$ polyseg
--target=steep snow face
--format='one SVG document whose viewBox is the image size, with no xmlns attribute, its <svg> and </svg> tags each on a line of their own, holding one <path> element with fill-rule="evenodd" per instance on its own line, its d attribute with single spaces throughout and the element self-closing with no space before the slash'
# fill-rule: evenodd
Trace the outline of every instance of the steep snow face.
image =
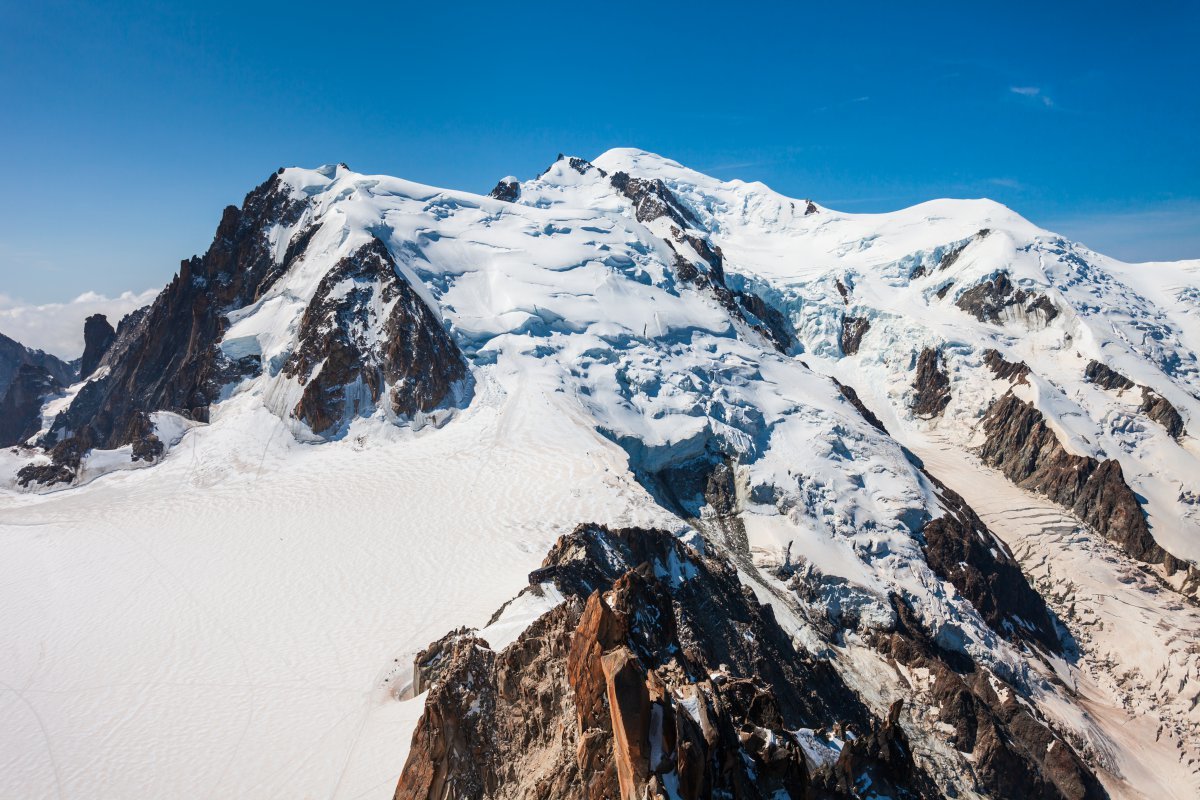
<svg viewBox="0 0 1200 800">
<path fill-rule="evenodd" d="M 11 477 L 30 454 L 3 452 L 5 555 L 22 579 L 6 585 L 4 639 L 20 643 L 0 666 L 11 739 L 5 773 L 15 793 L 179 794 L 184 786 L 226 796 L 390 796 L 418 710 L 403 700 L 412 654 L 457 625 L 476 624 L 519 588 L 554 538 L 582 522 L 702 529 L 714 546 L 728 548 L 744 579 L 810 652 L 838 663 L 877 713 L 905 692 L 905 680 L 867 645 L 871 634 L 895 624 L 892 596 L 902 599 L 942 649 L 964 654 L 1050 707 L 1055 723 L 1101 748 L 1122 749 L 1109 730 L 1082 717 L 1056 677 L 1022 645 L 1020 619 L 994 630 L 953 582 L 928 566 L 923 530 L 950 512 L 942 494 L 897 442 L 867 422 L 827 374 L 855 387 L 898 439 L 935 429 L 966 443 L 990 400 L 1007 391 L 981 364 L 988 346 L 1034 369 L 1022 396 L 1036 404 L 1072 451 L 1116 457 L 1148 504 L 1158 541 L 1187 556 L 1194 516 L 1169 532 L 1163 520 L 1188 502 L 1163 476 L 1193 476 L 1194 445 L 1141 418 L 1132 397 L 1110 396 L 1081 378 L 1089 357 L 1104 359 L 1194 420 L 1194 316 L 1184 291 L 1164 311 L 1104 316 L 1093 292 L 1123 291 L 1129 305 L 1170 285 L 1120 282 L 1085 253 L 987 201 L 937 201 L 890 215 L 847 215 L 775 194 L 759 184 L 722 183 L 648 153 L 622 150 L 597 159 L 560 158 L 541 175 L 488 198 L 335 167 L 283 170 L 276 179 L 287 210 L 264 229 L 261 287 L 220 309 L 217 400 L 194 420 L 161 408 L 146 418 L 166 452 L 158 466 L 131 459 L 137 444 L 83 455 L 73 488 L 34 494 L 17 490 Z M 912 363 L 927 348 L 939 348 L 949 373 L 951 404 L 931 423 L 911 415 Z M 981 299 L 982 320 L 955 305 L 966 293 L 1003 272 L 1014 289 Z M 869 321 L 856 356 L 843 357 L 840 334 L 846 313 Z M 412 364 L 428 364 L 437 353 L 439 392 L 414 394 Z M 429 344 L 402 356 L 389 324 L 397 315 Z M 771 308 L 792 321 L 804 354 L 768 334 Z M 104 367 L 42 414 L 71 409 L 110 373 Z M 804 615 L 813 609 L 852 629 L 837 642 Z M 146 703 L 134 718 L 113 724 L 112 708 L 129 704 L 129 691 Z M 930 723 L 921 741 L 964 770 Z M 799 572 L 817 588 L 800 604 L 787 577 Z M 997 559 L 1008 556 L 1002 541 L 972 529 Z M 150 752 L 167 729 L 175 738 L 150 761 L 128 754 Z M 731 474 L 728 490 L 705 491 L 722 468 Z"/>
<path fill-rule="evenodd" d="M 821 208 L 806 214 L 806 202 L 784 197 L 759 184 L 720 182 L 655 155 L 633 150 L 611 150 L 596 160 L 597 166 L 663 180 L 702 219 L 725 254 L 732 285 L 742 280 L 787 310 L 814 365 L 859 389 L 874 410 L 893 409 L 902 427 L 935 428 L 962 442 L 971 442 L 984 411 L 1010 386 L 983 365 L 987 350 L 996 350 L 1006 361 L 1027 363 L 1034 378 L 1016 391 L 1040 410 L 1070 452 L 1119 461 L 1133 490 L 1144 497 L 1155 539 L 1174 555 L 1194 561 L 1200 558 L 1200 449 L 1192 436 L 1174 437 L 1163 423 L 1141 412 L 1145 388 L 1170 402 L 1187 430 L 1200 416 L 1197 263 L 1125 265 L 1036 227 L 1007 208 L 990 201 L 938 200 L 889 214 L 853 215 Z M 914 364 L 925 348 L 940 350 L 950 371 L 951 403 L 942 416 L 928 423 L 911 414 Z M 1086 368 L 1095 359 L 1137 384 L 1132 391 L 1106 391 L 1085 378 Z M 855 354 L 847 353 L 840 342 L 843 318 L 863 320 L 867 329 Z"/>
</svg>

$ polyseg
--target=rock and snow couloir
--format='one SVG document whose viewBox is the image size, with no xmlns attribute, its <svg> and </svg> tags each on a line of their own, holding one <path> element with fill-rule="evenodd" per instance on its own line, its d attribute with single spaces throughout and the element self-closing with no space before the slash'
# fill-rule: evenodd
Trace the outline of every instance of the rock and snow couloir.
<svg viewBox="0 0 1200 800">
<path fill-rule="evenodd" d="M 887 215 L 848 215 L 743 182 L 721 182 L 649 153 L 614 149 L 592 162 L 562 156 L 534 180 L 503 179 L 488 198 L 335 167 L 282 170 L 225 213 L 209 253 L 190 260 L 151 306 L 119 324 L 83 382 L 48 395 L 25 448 L 4 454 L 13 508 L 0 523 L 42 516 L 68 534 L 57 508 L 102 508 L 127 492 L 170 500 L 169 479 L 201 488 L 212 473 L 230 505 L 207 511 L 213 523 L 256 536 L 250 509 L 264 472 L 290 475 L 287 498 L 324 484 L 373 483 L 373 513 L 409 518 L 395 523 L 428 568 L 414 574 L 433 616 L 403 625 L 401 655 L 380 675 L 378 707 L 426 702 L 424 715 L 388 733 L 413 742 L 397 796 L 537 796 L 539 769 L 559 775 L 558 796 L 812 793 L 816 796 L 1166 796 L 1200 789 L 1200 664 L 1195 562 L 1200 555 L 1200 452 L 1188 429 L 1200 416 L 1200 297 L 1194 283 L 1200 264 L 1122 265 L 1038 228 L 990 201 L 936 201 Z M 507 537 L 475 522 L 493 501 L 529 533 L 473 604 L 438 603 L 471 582 L 448 552 Z M 457 481 L 455 499 L 425 531 L 408 483 L 390 483 L 378 465 L 411 457 L 425 486 Z M 501 477 L 503 500 L 461 478 L 500 471 L 483 440 L 536 449 L 536 458 Z M 557 538 L 529 586 L 480 630 L 441 635 L 516 592 Z M 293 519 L 336 563 L 339 522 Z M 216 770 L 214 790 L 252 787 L 253 765 Z M 998 495 L 1039 513 L 1026 521 L 982 509 Z M 396 755 L 363 772 L 394 779 L 406 760 Z M 374 604 L 409 613 L 383 579 Z M 268 476 L 264 499 L 282 503 L 283 483 Z M 329 776 L 317 770 L 304 791 L 329 792 Z"/>
</svg>

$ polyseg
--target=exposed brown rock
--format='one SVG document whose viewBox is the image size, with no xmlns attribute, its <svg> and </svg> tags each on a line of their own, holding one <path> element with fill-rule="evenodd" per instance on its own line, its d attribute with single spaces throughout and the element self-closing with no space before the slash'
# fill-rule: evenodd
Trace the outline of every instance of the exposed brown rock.
<svg viewBox="0 0 1200 800">
<path fill-rule="evenodd" d="M 1163 426 L 1171 436 L 1177 440 L 1181 438 L 1185 432 L 1183 419 L 1173 405 L 1163 397 L 1147 387 L 1142 386 L 1141 390 L 1142 394 L 1142 402 L 1139 409 L 1151 419 Z"/>
<path fill-rule="evenodd" d="M 841 332 L 839 342 L 844 355 L 852 355 L 857 353 L 863 338 L 870 328 L 869 319 L 847 315 L 842 318 Z"/>
<path fill-rule="evenodd" d="M 991 628 L 1010 640 L 1035 642 L 1051 653 L 1061 653 L 1062 644 L 1051 614 L 1044 600 L 1029 584 L 1008 547 L 992 533 L 964 499 L 923 469 L 924 473 L 934 485 L 946 513 L 928 522 L 923 529 L 925 558 L 931 569 L 940 577 L 950 582 L 975 608 Z"/>
<path fill-rule="evenodd" d="M 794 330 L 784 315 L 760 296 L 748 290 L 744 290 L 733 293 L 747 322 L 773 344 L 778 352 L 787 353 L 796 345 Z"/>
<path fill-rule="evenodd" d="M 299 335 L 300 345 L 284 365 L 284 374 L 296 376 L 305 389 L 293 413 L 318 433 L 336 433 L 344 422 L 352 416 L 373 411 L 387 383 L 392 385 L 391 408 L 396 414 L 406 416 L 436 408 L 448 398 L 455 383 L 467 377 L 463 356 L 437 317 L 410 285 L 398 275 L 396 265 L 385 245 L 375 238 L 335 265 L 325 274 L 302 318 Z M 388 308 L 386 321 L 375 318 L 378 307 Z M 381 330 L 385 337 L 380 341 L 373 336 Z"/>
<path fill-rule="evenodd" d="M 496 654 L 465 631 L 448 636 L 438 654 L 445 666 L 431 687 L 396 794 L 398 798 L 488 797 L 501 798 L 668 798 L 668 787 L 687 800 L 719 796 L 751 798 L 843 796 L 832 768 L 812 774 L 791 729 L 835 725 L 860 734 L 886 728 L 892 740 L 904 740 L 896 728 L 874 720 L 829 668 L 797 652 L 765 606 L 759 606 L 724 559 L 698 554 L 666 532 L 581 526 L 559 540 L 530 584 L 552 581 L 568 600 L 536 621 L 513 644 Z M 931 785 L 906 750 L 864 747 L 849 770 L 878 775 L 882 786 L 898 775 L 896 797 L 932 796 Z"/>
<path fill-rule="evenodd" d="M 964 292 L 956 301 L 957 306 L 984 322 L 1000 323 L 1007 313 L 1034 318 L 1045 324 L 1057 317 L 1059 312 L 1056 306 L 1045 296 L 1016 287 L 1006 272 L 1001 272 L 992 278 L 982 282 Z"/>
<path fill-rule="evenodd" d="M 1009 392 L 997 400 L 982 421 L 987 438 L 979 454 L 984 463 L 999 469 L 1017 485 L 1043 493 L 1060 505 L 1070 509 L 1082 520 L 1119 545 L 1133 558 L 1149 563 L 1164 564 L 1169 573 L 1187 567 L 1155 542 L 1138 499 L 1124 480 L 1120 464 L 1111 458 L 1102 462 L 1092 457 L 1075 455 L 1066 451 L 1037 409 Z"/>
<path fill-rule="evenodd" d="M 1134 387 L 1134 382 L 1099 361 L 1090 360 L 1085 370 L 1085 379 L 1105 389 L 1122 391 Z"/>
<path fill-rule="evenodd" d="M 950 383 L 949 378 L 942 365 L 942 357 L 939 350 L 927 347 L 919 354 L 913 386 L 914 392 L 912 408 L 914 414 L 927 419 L 939 416 L 950 402 Z"/>
<path fill-rule="evenodd" d="M 996 349 L 989 349 L 984 352 L 984 362 L 996 378 L 1026 385 L 1030 369 L 1025 362 L 1012 362 L 1005 360 L 1001 354 Z"/>
<path fill-rule="evenodd" d="M 137 416 L 160 410 L 170 410 L 195 420 L 207 420 L 209 404 L 216 398 L 222 386 L 244 370 L 260 368 L 256 359 L 250 364 L 230 363 L 216 346 L 228 322 L 224 313 L 260 298 L 299 255 L 292 247 L 282 263 L 276 263 L 266 233 L 273 225 L 296 225 L 308 204 L 294 198 L 276 174 L 247 195 L 242 207 L 227 206 L 207 254 L 182 262 L 179 273 L 145 312 L 139 313 L 130 326 L 121 325 L 103 360 L 112 368 L 105 378 L 90 383 L 55 421 L 45 443 L 54 447 L 65 437 L 80 438 L 85 430 L 90 446 L 113 448 L 133 442 L 138 432 Z M 110 353 L 120 346 L 121 357 L 115 360 Z M 62 478 L 67 471 L 57 469 L 52 477 Z M 30 471 L 27 475 L 48 476 L 45 471 Z"/>
<path fill-rule="evenodd" d="M 1108 797 L 1100 782 L 1068 742 L 1053 730 L 1000 676 L 960 655 L 943 650 L 930 638 L 905 600 L 892 596 L 898 620 L 895 631 L 875 636 L 874 645 L 882 652 L 910 668 L 928 670 L 933 681 L 930 693 L 912 702 L 926 701 L 938 709 L 938 720 L 954 729 L 950 744 L 969 757 L 975 791 L 993 798 L 1023 797 L 1033 800 L 1100 800 Z M 894 752 L 908 746 L 893 733 L 900 709 L 895 705 L 887 723 L 865 747 L 871 752 Z M 884 757 L 877 755 L 877 762 L 888 763 Z M 1002 697 L 997 687 L 1007 688 Z"/>
</svg>

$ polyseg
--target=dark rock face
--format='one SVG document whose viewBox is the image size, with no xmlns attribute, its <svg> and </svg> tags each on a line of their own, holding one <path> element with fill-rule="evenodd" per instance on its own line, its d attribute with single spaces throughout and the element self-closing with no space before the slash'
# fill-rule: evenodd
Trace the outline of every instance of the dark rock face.
<svg viewBox="0 0 1200 800">
<path fill-rule="evenodd" d="M 843 384 L 835 378 L 832 379 L 842 395 L 859 413 L 866 421 L 878 430 L 884 433 L 888 433 L 882 422 L 861 400 L 854 388 L 848 385 Z"/>
<path fill-rule="evenodd" d="M 1148 387 L 1140 386 L 1142 399 L 1139 410 L 1152 420 L 1163 426 L 1174 439 L 1179 440 L 1184 434 L 1184 422 L 1174 405 Z M 1102 363 L 1092 360 L 1088 364 L 1085 370 L 1085 379 L 1105 389 L 1122 392 L 1139 385 Z"/>
<path fill-rule="evenodd" d="M 91 375 L 99 365 L 103 357 L 116 337 L 116 332 L 103 314 L 95 314 L 85 319 L 84 332 L 85 349 L 80 362 L 80 377 L 85 378 Z"/>
<path fill-rule="evenodd" d="M 814 214 L 819 213 L 819 209 L 813 201 L 810 200 L 806 201 L 806 206 L 804 216 L 808 216 Z"/>
<path fill-rule="evenodd" d="M 941 355 L 939 351 L 933 348 L 926 348 L 919 354 L 913 387 L 915 391 L 912 406 L 913 414 L 928 419 L 939 416 L 951 400 L 949 377 L 943 368 Z"/>
<path fill-rule="evenodd" d="M 863 338 L 870 328 L 870 321 L 865 318 L 850 316 L 844 316 L 842 320 L 840 339 L 840 345 L 844 355 L 852 355 L 857 353 Z"/>
<path fill-rule="evenodd" d="M 930 781 L 914 763 L 895 711 L 887 721 L 874 719 L 828 666 L 796 651 L 770 612 L 739 584 L 734 568 L 722 559 L 697 553 L 663 531 L 582 526 L 559 540 L 540 569 L 530 575 L 531 587 L 551 581 L 568 600 L 533 623 L 514 643 L 497 654 L 468 633 L 456 632 L 439 644 L 439 662 L 445 663 L 429 693 L 396 794 L 396 798 L 491 797 L 520 798 L 767 797 L 848 797 L 869 778 L 875 791 L 898 798 L 936 796 Z M 791 730 L 832 724 L 854 741 L 833 764 L 810 765 Z"/>
<path fill-rule="evenodd" d="M 1034 319 L 1045 325 L 1059 315 L 1059 311 L 1047 297 L 1015 287 L 1007 273 L 1001 272 L 991 279 L 976 285 L 959 296 L 956 305 L 984 322 L 999 323 L 1006 311 L 1021 317 Z"/>
<path fill-rule="evenodd" d="M 1142 387 L 1142 402 L 1139 409 L 1151 419 L 1163 426 L 1172 437 L 1177 440 L 1181 438 L 1185 431 L 1182 417 L 1170 402 L 1147 387 Z"/>
<path fill-rule="evenodd" d="M 783 313 L 769 304 L 758 295 L 748 291 L 737 291 L 734 295 L 744 318 L 756 330 L 771 342 L 778 352 L 789 353 L 796 344 L 794 330 Z"/>
<path fill-rule="evenodd" d="M 1099 800 L 1108 796 L 1097 778 L 1072 748 L 1032 711 L 1015 690 L 1000 691 L 1006 683 L 988 669 L 978 666 L 965 657 L 942 650 L 921 627 L 910 607 L 899 597 L 892 598 L 898 621 L 894 631 L 876 635 L 873 644 L 879 651 L 911 669 L 927 669 L 934 681 L 928 702 L 939 710 L 938 720 L 952 727 L 951 746 L 969 756 L 975 791 L 989 797 L 1008 798 Z"/>
<path fill-rule="evenodd" d="M 948 488 L 927 471 L 922 470 L 934 485 L 946 514 L 927 523 L 923 531 L 925 558 L 934 573 L 954 585 L 972 604 L 991 628 L 1010 640 L 1035 642 L 1051 653 L 1062 653 L 1062 644 L 1051 614 L 1042 597 L 1029 584 L 1015 559 L 1005 544 L 995 536 L 962 497 Z"/>
<path fill-rule="evenodd" d="M 324 276 L 300 323 L 300 346 L 284 365 L 284 374 L 297 377 L 305 389 L 293 413 L 318 433 L 335 432 L 348 417 L 373 410 L 386 384 L 392 384 L 390 407 L 396 415 L 409 416 L 436 408 L 448 398 L 455 383 L 467 376 L 464 358 L 438 318 L 414 290 L 398 273 L 394 260 L 381 240 L 373 239 L 340 261 Z M 376 319 L 377 308 L 388 307 L 386 320 Z M 372 332 L 382 330 L 385 338 L 372 340 Z M 348 281 L 352 288 L 342 289 Z"/>
<path fill-rule="evenodd" d="M 520 196 L 520 183 L 514 180 L 510 181 L 500 180 L 489 194 L 490 197 L 508 202 L 516 202 Z"/>
<path fill-rule="evenodd" d="M 611 176 L 610 181 L 613 186 L 633 202 L 637 221 L 645 223 L 666 216 L 682 230 L 699 223 L 692 212 L 677 199 L 660 179 L 649 179 L 634 178 L 623 172 L 617 172 Z"/>
<path fill-rule="evenodd" d="M 1026 385 L 1030 369 L 1024 362 L 1008 362 L 996 349 L 989 349 L 984 352 L 984 362 L 996 378 Z"/>
<path fill-rule="evenodd" d="M 42 368 L 60 384 L 65 387 L 75 381 L 77 373 L 73 366 L 51 354 L 29 348 L 14 340 L 0 333 L 0 398 L 2 398 L 15 377 L 20 366 L 28 363 Z"/>
<path fill-rule="evenodd" d="M 1115 460 L 1099 461 L 1092 457 L 1074 455 L 1066 451 L 1037 409 L 1009 392 L 996 401 L 986 415 L 982 425 L 988 437 L 979 453 L 983 462 L 1000 470 L 1017 485 L 1039 492 L 1072 511 L 1082 520 L 1119 545 L 1133 558 L 1149 563 L 1164 564 L 1168 572 L 1186 568 L 1185 564 L 1174 558 L 1155 542 L 1138 499 L 1124 480 L 1120 464 Z"/>
<path fill-rule="evenodd" d="M 1105 389 L 1121 391 L 1135 387 L 1134 382 L 1100 362 L 1091 359 L 1085 370 L 1085 379 Z"/>
<path fill-rule="evenodd" d="M 295 233 L 281 264 L 275 261 L 266 235 L 273 225 L 296 225 L 307 207 L 306 201 L 292 199 L 290 190 L 276 174 L 247 195 L 241 209 L 227 206 L 207 254 L 182 262 L 178 275 L 145 311 L 120 326 L 104 360 L 112 369 L 104 379 L 91 382 L 55 421 L 45 443 L 56 451 L 66 436 L 88 442 L 88 447 L 114 448 L 135 441 L 143 427 L 140 419 L 152 411 L 169 410 L 197 420 L 207 420 L 209 404 L 216 398 L 222 386 L 250 370 L 260 369 L 258 363 L 232 363 L 216 347 L 227 324 L 224 313 L 259 299 L 302 252 L 313 231 Z M 119 348 L 119 359 L 111 354 Z"/>
<path fill-rule="evenodd" d="M 57 379 L 43 367 L 32 363 L 23 363 L 19 367 L 0 403 L 0 448 L 21 443 L 38 432 L 41 426 L 40 411 L 46 399 L 63 388 Z"/>
</svg>

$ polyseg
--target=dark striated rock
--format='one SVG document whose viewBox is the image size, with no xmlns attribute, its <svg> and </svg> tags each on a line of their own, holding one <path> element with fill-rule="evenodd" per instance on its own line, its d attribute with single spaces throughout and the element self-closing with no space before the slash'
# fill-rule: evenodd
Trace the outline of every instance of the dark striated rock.
<svg viewBox="0 0 1200 800">
<path fill-rule="evenodd" d="M 1135 387 L 1134 382 L 1100 362 L 1091 359 L 1085 370 L 1085 379 L 1105 389 L 1121 391 Z"/>
<path fill-rule="evenodd" d="M 842 317 L 841 333 L 839 342 L 844 355 L 852 355 L 857 353 L 862 340 L 870 328 L 870 322 L 866 318 L 850 316 Z"/>
<path fill-rule="evenodd" d="M 895 630 L 875 635 L 873 644 L 879 651 L 911 669 L 927 669 L 934 683 L 926 700 L 938 710 L 938 720 L 954 729 L 949 743 L 969 757 L 975 785 L 971 789 L 985 796 L 1001 798 L 1018 797 L 1034 800 L 1100 800 L 1108 796 L 1100 782 L 1067 741 L 1060 736 L 1036 713 L 1034 706 L 996 674 L 963 656 L 942 650 L 920 625 L 913 610 L 902 598 L 891 597 L 898 621 Z M 905 744 L 885 728 L 871 746 L 878 750 L 893 744 L 904 749 Z M 899 709 L 893 706 L 892 724 Z"/>
<path fill-rule="evenodd" d="M 632 201 L 634 205 L 636 219 L 643 223 L 664 217 L 668 218 L 682 230 L 699 223 L 693 213 L 671 193 L 661 179 L 650 179 L 634 178 L 623 172 L 616 172 L 610 178 L 611 185 Z"/>
<path fill-rule="evenodd" d="M 843 384 L 835 378 L 832 379 L 842 395 L 859 413 L 866 421 L 878 430 L 884 433 L 888 432 L 881 421 L 861 400 L 853 387 Z"/>
<path fill-rule="evenodd" d="M 1044 325 L 1059 315 L 1057 307 L 1046 297 L 1014 286 L 1007 272 L 1001 272 L 991 279 L 980 283 L 960 295 L 956 302 L 957 306 L 984 322 L 999 323 L 1007 312 L 1021 317 L 1032 317 Z"/>
<path fill-rule="evenodd" d="M 844 304 L 849 304 L 849 288 L 839 279 L 835 279 L 835 286 L 841 297 Z"/>
<path fill-rule="evenodd" d="M 1142 402 L 1139 409 L 1151 419 L 1163 426 L 1172 437 L 1177 440 L 1181 438 L 1185 431 L 1182 417 L 1170 402 L 1149 388 L 1142 386 L 1141 390 L 1142 394 Z"/>
<path fill-rule="evenodd" d="M 520 196 L 520 183 L 515 180 L 500 180 L 488 195 L 492 198 L 508 202 L 516 202 Z"/>
<path fill-rule="evenodd" d="M 983 426 L 987 438 L 979 453 L 983 462 L 1000 470 L 1016 484 L 1039 492 L 1072 511 L 1082 520 L 1119 545 L 1133 558 L 1149 563 L 1164 564 L 1169 572 L 1185 567 L 1155 542 L 1137 497 L 1124 480 L 1120 464 L 1112 459 L 1101 462 L 1092 457 L 1075 455 L 1066 451 L 1037 409 L 1009 392 L 995 402 L 984 417 Z"/>
<path fill-rule="evenodd" d="M 797 344 L 793 328 L 783 313 L 768 303 L 759 295 L 749 291 L 738 291 L 734 294 L 743 316 L 750 325 L 772 343 L 780 353 L 789 353 Z"/>
<path fill-rule="evenodd" d="M 819 209 L 813 201 L 807 199 L 804 215 L 807 216 L 814 214 L 819 213 Z"/>
<path fill-rule="evenodd" d="M 984 362 L 996 378 L 1022 384 L 1028 384 L 1027 378 L 1031 370 L 1025 362 L 1011 362 L 1004 359 L 1000 352 L 994 349 L 989 349 L 984 352 Z"/>
<path fill-rule="evenodd" d="M 99 365 L 102 359 L 116 337 L 116 332 L 103 314 L 95 314 L 90 316 L 85 320 L 84 331 L 85 348 L 80 363 L 80 378 L 86 378 L 92 374 Z"/>
<path fill-rule="evenodd" d="M 927 347 L 919 354 L 913 386 L 914 390 L 912 409 L 915 415 L 929 419 L 940 415 L 950 401 L 950 380 L 942 365 L 942 356 L 937 349 Z"/>
<path fill-rule="evenodd" d="M 318 433 L 336 432 L 344 421 L 356 415 L 373 411 L 386 384 L 392 385 L 390 408 L 396 415 L 409 416 L 436 408 L 448 398 L 455 384 L 467 376 L 464 358 L 438 318 L 405 279 L 400 278 L 396 265 L 385 245 L 375 238 L 340 261 L 324 276 L 302 318 L 299 335 L 300 345 L 283 367 L 284 374 L 297 377 L 305 389 L 293 413 Z M 377 308 L 388 308 L 386 320 L 376 319 Z M 384 337 L 376 341 L 372 334 L 382 330 Z"/>
<path fill-rule="evenodd" d="M 27 362 L 20 365 L 0 404 L 0 448 L 22 443 L 41 429 L 41 409 L 47 398 L 62 390 L 62 385 L 48 370 L 36 364 Z"/>
<path fill-rule="evenodd" d="M 468 633 L 456 632 L 441 643 L 439 660 L 446 663 L 429 693 L 395 797 L 406 800 L 451 797 L 572 798 L 849 797 L 855 792 L 838 788 L 840 779 L 854 785 L 866 774 L 898 798 L 935 796 L 930 780 L 914 762 L 896 717 L 876 721 L 827 665 L 796 651 L 769 611 L 740 585 L 735 568 L 721 557 L 698 554 L 664 531 L 581 526 L 558 541 L 541 568 L 530 575 L 531 585 L 552 581 L 567 601 L 534 622 L 513 644 L 496 654 Z M 838 764 L 812 769 L 791 730 L 835 726 L 851 739 L 867 738 Z"/>
<path fill-rule="evenodd" d="M 986 525 L 960 495 L 951 490 L 930 473 L 922 469 L 927 478 L 933 483 L 945 512 L 942 516 L 928 522 L 922 531 L 926 561 L 935 574 L 954 585 L 961 595 L 967 598 L 991 628 L 1010 640 L 1038 643 L 1044 650 L 1058 654 L 1064 649 L 1051 613 L 1044 600 L 1029 584 L 1009 549 Z"/>
</svg>

